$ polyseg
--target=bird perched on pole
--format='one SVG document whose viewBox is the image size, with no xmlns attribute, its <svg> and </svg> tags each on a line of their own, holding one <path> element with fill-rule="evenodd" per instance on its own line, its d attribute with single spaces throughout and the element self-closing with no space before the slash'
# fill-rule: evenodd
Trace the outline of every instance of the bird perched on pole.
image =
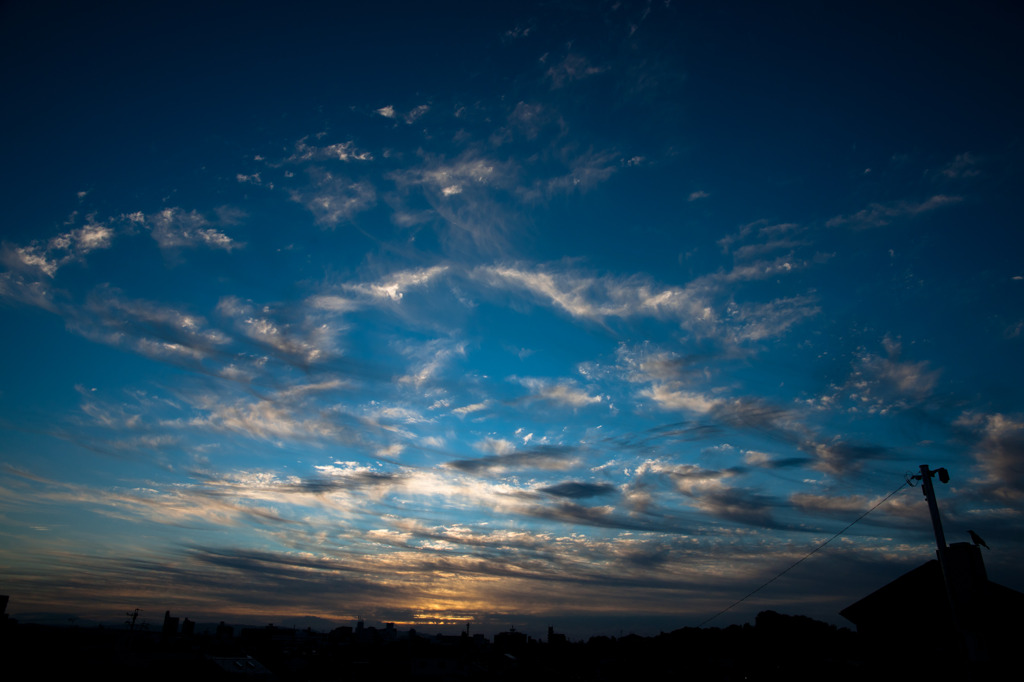
<svg viewBox="0 0 1024 682">
<path fill-rule="evenodd" d="M 982 546 L 986 548 L 986 549 L 990 549 L 984 540 L 976 533 L 972 530 L 967 530 L 973 543 L 977 546 Z"/>
</svg>

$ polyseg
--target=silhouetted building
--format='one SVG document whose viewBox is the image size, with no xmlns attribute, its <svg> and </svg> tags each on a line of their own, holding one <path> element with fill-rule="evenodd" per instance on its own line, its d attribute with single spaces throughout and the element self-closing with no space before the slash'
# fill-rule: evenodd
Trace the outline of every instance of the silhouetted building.
<svg viewBox="0 0 1024 682">
<path fill-rule="evenodd" d="M 520 652 L 526 648 L 529 640 L 528 636 L 524 633 L 515 631 L 514 627 L 506 632 L 496 633 L 493 640 L 495 648 L 501 652 L 506 653 L 515 653 Z"/>
<path fill-rule="evenodd" d="M 171 617 L 168 609 L 165 613 L 162 630 L 162 638 L 166 641 L 173 640 L 176 636 L 178 632 L 179 620 L 177 617 Z"/>
<path fill-rule="evenodd" d="M 954 543 L 947 548 L 948 580 L 944 580 L 939 560 L 932 560 L 912 570 L 841 611 L 840 615 L 854 623 L 858 632 L 877 653 L 894 658 L 906 659 L 908 651 L 916 651 L 918 655 L 944 661 L 982 661 L 1010 659 L 1024 632 L 1020 617 L 1024 609 L 1024 594 L 988 580 L 980 548 L 969 543 Z M 955 605 L 956 619 L 950 606 Z"/>
<path fill-rule="evenodd" d="M 550 645 L 563 645 L 567 643 L 566 635 L 561 633 L 555 633 L 553 627 L 554 626 L 548 626 L 547 643 Z"/>
<path fill-rule="evenodd" d="M 234 633 L 234 627 L 225 623 L 224 621 L 221 621 L 216 628 L 216 637 L 218 641 L 229 641 L 233 639 Z"/>
</svg>

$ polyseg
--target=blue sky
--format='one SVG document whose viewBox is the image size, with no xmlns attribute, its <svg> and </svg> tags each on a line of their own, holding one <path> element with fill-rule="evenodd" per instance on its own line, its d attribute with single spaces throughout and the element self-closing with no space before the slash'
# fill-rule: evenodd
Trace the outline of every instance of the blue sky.
<svg viewBox="0 0 1024 682">
<path fill-rule="evenodd" d="M 1021 260 L 1020 14 L 1001 5 L 810 3 L 770 9 L 758 3 L 527 2 L 271 6 L 257 3 L 4 5 L 0 31 L 3 107 L 0 402 L 0 583 L 16 615 L 55 613 L 114 619 L 130 608 L 214 617 L 392 621 L 421 628 L 471 621 L 485 628 L 558 626 L 573 633 L 655 632 L 702 622 L 797 560 L 902 484 L 922 463 L 949 468 L 953 481 L 938 490 L 949 541 L 966 541 L 968 527 L 987 538 L 989 577 L 1022 589 L 1024 264 Z M 838 610 L 935 554 L 922 494 L 906 488 L 803 565 L 713 623 L 746 622 L 766 607 L 841 622 Z"/>
</svg>

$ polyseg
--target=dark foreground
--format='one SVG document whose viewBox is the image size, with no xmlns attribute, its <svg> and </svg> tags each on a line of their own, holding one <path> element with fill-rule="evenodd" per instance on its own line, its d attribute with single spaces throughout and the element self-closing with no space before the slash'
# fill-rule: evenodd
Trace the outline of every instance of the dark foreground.
<svg viewBox="0 0 1024 682">
<path fill-rule="evenodd" d="M 919 650 L 907 649 L 904 655 L 875 651 L 851 631 L 799 616 L 785 616 L 766 610 L 750 625 L 700 629 L 686 628 L 652 637 L 593 637 L 584 642 L 571 642 L 551 631 L 546 641 L 537 641 L 517 632 L 500 633 L 491 640 L 480 635 L 432 636 L 386 629 L 344 627 L 328 633 L 272 627 L 239 629 L 223 625 L 205 633 L 30 625 L 7 622 L 0 641 L 7 670 L 45 678 L 80 676 L 148 680 L 256 679 L 277 680 L 419 680 L 423 681 L 496 680 L 549 680 L 626 681 L 646 678 L 700 680 L 824 680 L 902 679 L 940 670 L 944 679 L 990 679 L 988 665 L 957 663 L 955 656 L 927 656 Z"/>
</svg>

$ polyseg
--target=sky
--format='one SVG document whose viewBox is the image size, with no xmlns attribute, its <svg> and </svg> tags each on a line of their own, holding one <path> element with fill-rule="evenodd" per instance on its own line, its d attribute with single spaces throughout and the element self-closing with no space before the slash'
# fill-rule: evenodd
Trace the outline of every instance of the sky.
<svg viewBox="0 0 1024 682">
<path fill-rule="evenodd" d="M 1024 307 L 1021 11 L 1010 3 L 582 2 L 494 3 L 5 3 L 0 10 L 0 187 L 0 587 L 15 618 L 123 619 L 125 611 L 256 622 L 396 623 L 400 628 L 506 630 L 652 634 L 706 622 L 898 491 L 824 549 L 709 624 L 745 623 L 766 608 L 847 625 L 838 611 L 936 554 L 921 488 L 904 485 L 921 464 L 949 469 L 950 483 L 935 485 L 948 541 L 982 535 L 990 579 L 1024 590 Z"/>
</svg>

